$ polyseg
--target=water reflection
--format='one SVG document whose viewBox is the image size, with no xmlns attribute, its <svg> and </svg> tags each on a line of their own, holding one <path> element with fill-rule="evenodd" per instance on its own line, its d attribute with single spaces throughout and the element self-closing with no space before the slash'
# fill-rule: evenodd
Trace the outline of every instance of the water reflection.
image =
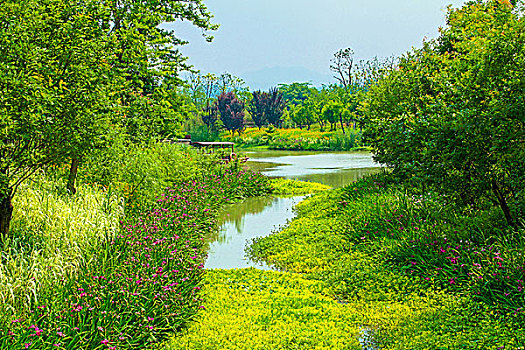
<svg viewBox="0 0 525 350">
<path fill-rule="evenodd" d="M 285 198 L 274 198 L 270 197 L 250 198 L 242 202 L 227 207 L 219 219 L 219 224 L 221 228 L 218 233 L 208 238 L 209 248 L 205 268 L 234 268 L 257 267 L 263 269 L 270 269 L 264 264 L 255 263 L 245 256 L 245 246 L 251 239 L 268 235 L 292 219 L 295 215 L 292 209 L 304 196 Z M 267 175 L 322 183 L 332 187 L 342 187 L 366 175 L 379 171 L 378 165 L 373 161 L 370 154 L 366 152 L 343 152 L 331 153 L 309 152 L 265 151 L 247 154 L 251 161 L 247 163 L 248 167 L 262 172 Z"/>
<path fill-rule="evenodd" d="M 305 175 L 303 176 L 289 177 L 297 180 L 306 181 L 316 182 L 324 184 L 334 188 L 338 188 L 343 187 L 367 175 L 373 174 L 379 172 L 380 168 L 374 167 L 376 168 L 349 169 L 342 170 L 330 173 Z"/>
<path fill-rule="evenodd" d="M 219 222 L 222 223 L 218 238 L 210 237 L 208 256 L 205 264 L 205 268 L 213 269 L 218 268 L 228 269 L 233 268 L 255 267 L 263 269 L 269 269 L 269 267 L 263 263 L 258 263 L 254 262 L 245 256 L 245 244 L 255 237 L 267 236 L 284 225 L 296 215 L 291 209 L 306 196 L 298 196 L 287 198 L 251 198 L 244 201 L 227 207 L 221 217 Z"/>
</svg>

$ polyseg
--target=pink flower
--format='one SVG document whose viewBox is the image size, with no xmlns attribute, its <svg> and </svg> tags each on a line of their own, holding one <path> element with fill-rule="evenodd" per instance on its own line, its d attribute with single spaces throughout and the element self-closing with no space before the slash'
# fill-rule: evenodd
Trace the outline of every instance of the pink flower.
<svg viewBox="0 0 525 350">
<path fill-rule="evenodd" d="M 106 345 L 107 345 L 109 344 L 109 340 L 105 339 L 100 342 L 100 343 Z"/>
</svg>

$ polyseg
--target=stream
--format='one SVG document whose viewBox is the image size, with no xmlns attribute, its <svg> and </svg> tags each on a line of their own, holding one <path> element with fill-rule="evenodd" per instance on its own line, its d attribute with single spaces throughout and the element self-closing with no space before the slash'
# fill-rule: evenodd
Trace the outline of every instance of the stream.
<svg viewBox="0 0 525 350">
<path fill-rule="evenodd" d="M 226 269 L 254 267 L 267 270 L 271 268 L 265 264 L 254 262 L 245 256 L 245 247 L 253 238 L 266 236 L 277 230 L 295 217 L 293 207 L 306 196 L 296 196 L 294 197 L 263 197 L 249 198 L 241 202 L 225 207 L 219 218 L 220 229 L 218 233 L 206 239 L 209 244 L 208 257 L 205 264 L 206 269 Z M 370 154 L 366 152 L 336 152 L 330 153 L 312 152 L 263 151 L 246 153 L 249 158 L 247 165 L 251 170 L 260 171 L 269 177 L 283 177 L 289 179 L 318 182 L 335 188 L 344 186 L 364 176 L 379 171 L 377 163 L 373 162 Z"/>
<path fill-rule="evenodd" d="M 245 247 L 253 238 L 267 236 L 276 231 L 295 217 L 293 207 L 307 196 L 296 196 L 292 197 L 261 197 L 249 198 L 241 202 L 227 206 L 219 216 L 220 231 L 207 239 L 209 246 L 208 257 L 205 263 L 205 269 L 229 269 L 253 267 L 265 270 L 270 270 L 272 266 L 250 260 L 245 253 Z M 289 179 L 318 182 L 335 188 L 344 186 L 362 177 L 379 171 L 378 164 L 374 163 L 369 153 L 363 152 L 344 152 L 330 153 L 308 152 L 265 151 L 245 154 L 251 159 L 246 165 L 252 170 L 259 171 L 270 177 L 283 177 Z M 358 339 L 362 350 L 377 350 L 373 337 L 373 330 L 362 325 Z"/>
</svg>

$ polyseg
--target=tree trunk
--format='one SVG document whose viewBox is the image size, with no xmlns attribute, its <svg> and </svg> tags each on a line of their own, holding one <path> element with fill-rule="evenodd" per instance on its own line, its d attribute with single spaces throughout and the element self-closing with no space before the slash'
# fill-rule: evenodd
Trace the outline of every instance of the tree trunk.
<svg viewBox="0 0 525 350">
<path fill-rule="evenodd" d="M 345 134 L 344 124 L 343 123 L 342 115 L 341 113 L 339 117 L 342 130 L 343 134 Z"/>
<path fill-rule="evenodd" d="M 76 157 L 72 159 L 69 176 L 68 179 L 67 188 L 71 194 L 75 194 L 76 190 L 75 186 L 77 175 L 79 163 L 80 162 L 79 158 Z"/>
<path fill-rule="evenodd" d="M 514 222 L 512 218 L 512 216 L 506 200 L 497 182 L 493 180 L 492 183 L 492 188 L 493 192 L 496 196 L 499 204 L 504 214 L 506 220 L 509 226 L 514 227 L 515 227 Z"/>
<path fill-rule="evenodd" d="M 0 234 L 2 238 L 7 237 L 11 220 L 12 219 L 13 207 L 11 199 L 11 194 L 10 192 L 4 196 L 0 201 Z"/>
</svg>

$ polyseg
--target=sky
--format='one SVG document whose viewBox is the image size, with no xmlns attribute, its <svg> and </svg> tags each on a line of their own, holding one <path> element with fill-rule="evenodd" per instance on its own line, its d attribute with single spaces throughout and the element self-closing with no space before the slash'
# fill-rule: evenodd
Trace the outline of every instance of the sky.
<svg viewBox="0 0 525 350">
<path fill-rule="evenodd" d="M 213 22 L 221 25 L 213 34 L 215 38 L 210 44 L 205 41 L 200 30 L 185 22 L 170 24 L 167 28 L 174 29 L 177 36 L 191 43 L 181 48 L 182 53 L 189 58 L 188 62 L 203 72 L 221 73 L 227 72 L 245 79 L 251 85 L 280 83 L 274 80 L 293 80 L 293 76 L 298 76 L 297 80 L 307 80 L 309 75 L 313 81 L 331 79 L 330 60 L 338 49 L 349 47 L 353 49 L 357 60 L 401 55 L 414 47 L 420 47 L 424 38 L 435 38 L 438 34 L 438 27 L 445 25 L 445 18 L 448 4 L 458 7 L 465 1 L 459 0 L 316 0 L 203 0 L 214 17 Z M 261 85 L 253 88 L 267 88 Z"/>
</svg>

